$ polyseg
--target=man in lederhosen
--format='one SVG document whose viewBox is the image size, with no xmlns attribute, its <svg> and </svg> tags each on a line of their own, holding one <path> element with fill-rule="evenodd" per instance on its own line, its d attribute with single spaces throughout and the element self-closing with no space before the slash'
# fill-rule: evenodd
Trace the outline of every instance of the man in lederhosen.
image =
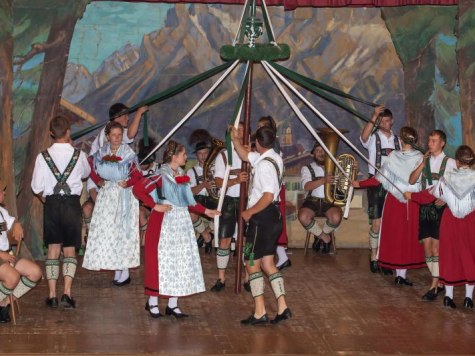
<svg viewBox="0 0 475 356">
<path fill-rule="evenodd" d="M 439 292 L 444 289 L 438 287 L 439 275 L 439 230 L 442 214 L 445 208 L 445 202 L 438 199 L 429 205 L 420 205 L 419 216 L 419 240 L 422 240 L 427 265 L 432 277 L 431 285 L 428 291 L 423 295 L 422 299 L 428 301 L 435 300 Z M 440 130 L 434 130 L 429 134 L 428 145 L 428 151 L 425 156 L 423 161 L 412 173 L 409 179 L 409 183 L 414 184 L 422 174 L 421 181 L 421 191 L 429 188 L 437 183 L 444 173 L 449 172 L 456 168 L 456 162 L 454 159 L 447 157 L 443 151 L 446 143 L 446 134 Z"/>
<path fill-rule="evenodd" d="M 364 127 L 361 133 L 360 140 L 362 144 L 368 151 L 370 162 L 379 169 L 386 159 L 389 154 L 394 150 L 400 150 L 401 144 L 399 138 L 393 134 L 392 129 L 394 122 L 392 112 L 383 106 L 376 107 L 370 120 Z M 382 213 L 386 192 L 380 184 L 378 187 L 372 187 L 367 189 L 368 205 L 368 215 L 371 222 L 371 226 L 369 232 L 369 244 L 371 253 L 370 260 L 370 271 L 376 274 L 379 270 L 377 260 L 377 254 Z M 375 175 L 375 170 L 372 166 L 368 166 L 368 172 L 370 178 Z M 384 273 L 392 274 L 391 270 L 383 269 Z M 380 129 L 374 131 L 375 126 L 379 126 Z"/>
<path fill-rule="evenodd" d="M 324 168 L 325 152 L 319 143 L 316 142 L 311 152 L 314 158 L 314 162 L 306 166 L 303 166 L 301 170 L 301 184 L 303 188 L 308 194 L 298 212 L 298 217 L 300 222 L 304 228 L 315 236 L 315 240 L 312 246 L 314 250 L 318 251 L 323 241 L 322 253 L 327 254 L 330 252 L 331 240 L 331 233 L 340 225 L 342 217 L 342 212 L 341 208 L 325 201 L 324 186 L 327 183 L 332 183 L 334 176 L 333 174 L 325 174 Z M 314 217 L 326 217 L 326 220 L 322 227 L 315 221 Z"/>
<path fill-rule="evenodd" d="M 44 241 L 48 248 L 46 264 L 46 273 L 49 289 L 49 295 L 46 301 L 47 306 L 53 308 L 58 307 L 58 299 L 56 295 L 56 285 L 60 269 L 59 257 L 62 249 L 64 255 L 63 262 L 64 292 L 61 298 L 61 305 L 66 308 L 76 308 L 76 303 L 71 294 L 72 283 L 75 276 L 77 262 L 74 251 L 81 246 L 81 212 L 80 197 L 82 189 L 82 181 L 90 175 L 90 168 L 85 153 L 73 147 L 70 143 L 70 122 L 66 117 L 56 116 L 50 121 L 50 132 L 55 141 L 52 146 L 38 155 L 35 164 L 31 186 L 33 191 L 44 204 Z"/>
<path fill-rule="evenodd" d="M 276 324 L 284 320 L 291 318 L 292 314 L 286 303 L 283 275 L 276 267 L 274 259 L 280 234 L 282 229 L 282 215 L 279 208 L 279 196 L 284 174 L 283 160 L 273 149 L 276 136 L 275 131 L 271 128 L 263 126 L 256 131 L 256 152 L 250 152 L 243 146 L 238 137 L 237 132 L 233 127 L 231 136 L 236 149 L 241 159 L 250 163 L 252 167 L 251 187 L 247 207 L 242 213 L 242 219 L 248 223 L 245 236 L 244 258 L 246 262 L 246 268 L 249 278 L 251 293 L 254 299 L 254 313 L 247 318 L 241 321 L 242 324 L 249 325 L 265 324 L 269 321 L 266 311 L 264 297 L 264 290 L 265 284 L 264 273 L 268 278 L 277 301 L 277 316 L 270 322 Z"/>
<path fill-rule="evenodd" d="M 238 220 L 239 206 L 240 186 L 241 182 L 246 181 L 248 177 L 247 172 L 240 172 L 242 162 L 236 151 L 237 150 L 233 150 L 232 155 L 231 173 L 230 173 L 226 190 L 224 200 L 219 219 L 219 229 L 218 233 L 219 241 L 219 246 L 217 250 L 217 257 L 218 279 L 211 289 L 214 292 L 218 292 L 224 289 L 225 285 L 225 273 L 230 257 L 231 240 L 236 230 L 236 225 Z M 229 161 L 227 150 L 223 150 L 216 158 L 215 163 L 215 182 L 218 188 L 222 188 L 226 166 Z M 237 134 L 238 138 L 242 143 L 244 125 L 240 122 Z"/>
<path fill-rule="evenodd" d="M 210 182 L 204 180 L 203 166 L 210 151 L 210 147 L 208 143 L 201 141 L 196 144 L 194 153 L 196 154 L 197 161 L 196 165 L 191 168 L 187 171 L 187 176 L 190 177 L 190 186 L 193 194 L 196 201 L 200 203 L 207 208 L 213 210 L 217 208 L 217 201 L 209 195 L 207 189 L 211 188 Z M 193 226 L 197 235 L 201 237 L 201 244 L 199 243 L 200 248 L 203 242 L 205 243 L 205 253 L 211 253 L 212 249 L 212 238 L 211 234 L 213 226 L 212 221 L 208 218 L 189 212 L 193 222 Z"/>
</svg>

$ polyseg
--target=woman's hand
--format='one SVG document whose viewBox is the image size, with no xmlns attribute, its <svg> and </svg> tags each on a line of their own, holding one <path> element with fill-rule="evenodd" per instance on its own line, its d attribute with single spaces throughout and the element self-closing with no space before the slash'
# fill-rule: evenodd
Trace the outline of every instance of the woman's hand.
<svg viewBox="0 0 475 356">
<path fill-rule="evenodd" d="M 120 187 L 125 188 L 127 187 L 127 182 L 124 180 L 120 181 L 119 180 L 118 184 Z"/>
<path fill-rule="evenodd" d="M 405 199 L 409 201 L 410 199 L 411 201 L 412 193 L 410 192 L 406 192 L 403 194 Z"/>
<path fill-rule="evenodd" d="M 162 212 L 162 213 L 173 210 L 172 209 L 172 205 L 168 204 L 156 204 L 153 209 L 154 210 L 158 212 Z"/>
<path fill-rule="evenodd" d="M 19 222 L 15 222 L 13 225 L 12 230 L 12 234 L 14 238 L 16 241 L 20 241 L 22 240 L 24 236 L 24 232 L 22 226 Z"/>
<path fill-rule="evenodd" d="M 217 210 L 206 209 L 204 213 L 207 216 L 211 218 L 214 218 L 216 216 L 220 216 L 221 214 L 221 212 Z"/>
<path fill-rule="evenodd" d="M 0 251 L 0 259 L 7 262 L 11 264 L 14 264 L 16 260 L 15 256 L 8 253 L 9 252 Z"/>
<path fill-rule="evenodd" d="M 360 186 L 359 181 L 351 181 L 352 186 L 355 188 L 360 188 Z"/>
</svg>

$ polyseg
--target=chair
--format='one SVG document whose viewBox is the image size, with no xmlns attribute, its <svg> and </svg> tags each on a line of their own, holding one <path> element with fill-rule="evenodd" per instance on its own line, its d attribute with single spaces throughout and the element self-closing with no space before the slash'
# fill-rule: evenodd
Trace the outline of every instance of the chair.
<svg viewBox="0 0 475 356">
<path fill-rule="evenodd" d="M 20 313 L 20 307 L 19 302 L 18 300 L 14 298 L 13 294 L 12 293 L 9 297 L 10 303 L 11 317 L 12 315 L 13 324 L 16 325 L 16 310 L 14 309 L 18 309 L 18 313 Z M 12 251 L 16 258 L 18 258 L 19 254 L 20 253 L 23 240 L 17 241 L 10 236 L 9 235 L 9 240 L 10 246 L 12 249 Z M 15 249 L 14 253 L 13 249 Z"/>
<path fill-rule="evenodd" d="M 304 248 L 304 256 L 306 256 L 308 251 L 308 247 L 310 242 L 310 237 L 315 235 L 307 231 L 305 243 Z M 332 249 L 333 251 L 329 253 L 332 254 L 336 255 L 337 251 L 336 242 L 336 237 L 334 231 L 330 234 L 332 241 Z M 315 223 L 320 223 L 322 222 L 318 220 L 320 219 L 321 220 L 323 219 L 320 217 L 315 217 Z"/>
</svg>

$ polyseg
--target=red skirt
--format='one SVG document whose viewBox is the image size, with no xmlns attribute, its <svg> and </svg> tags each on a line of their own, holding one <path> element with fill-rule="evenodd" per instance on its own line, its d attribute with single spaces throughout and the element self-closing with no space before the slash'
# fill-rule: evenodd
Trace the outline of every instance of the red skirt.
<svg viewBox="0 0 475 356">
<path fill-rule="evenodd" d="M 379 265 L 386 268 L 393 269 L 412 269 L 426 267 L 424 251 L 423 247 L 418 240 L 419 212 L 419 205 L 411 201 L 408 204 L 399 202 L 392 194 L 388 193 L 385 200 L 382 216 L 378 257 Z"/>
<path fill-rule="evenodd" d="M 144 256 L 145 260 L 144 281 L 145 294 L 149 296 L 153 296 L 168 297 L 159 294 L 159 279 L 158 248 L 160 237 L 161 228 L 164 216 L 164 213 L 159 212 L 152 210 L 148 220 L 147 229 L 145 235 L 145 251 Z"/>
<path fill-rule="evenodd" d="M 454 217 L 450 209 L 446 208 L 443 214 L 440 227 L 439 256 L 440 280 L 443 284 L 456 286 L 467 284 L 475 284 L 475 211 L 461 219 Z"/>
</svg>

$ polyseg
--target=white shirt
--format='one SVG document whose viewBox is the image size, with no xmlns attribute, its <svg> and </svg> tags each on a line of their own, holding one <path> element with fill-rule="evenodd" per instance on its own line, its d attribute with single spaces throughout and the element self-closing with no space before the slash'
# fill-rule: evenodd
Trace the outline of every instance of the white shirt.
<svg viewBox="0 0 475 356">
<path fill-rule="evenodd" d="M 280 187 L 278 174 L 274 164 L 264 159 L 267 157 L 272 158 L 278 165 L 280 172 L 279 171 L 280 177 L 283 173 L 283 161 L 280 155 L 276 153 L 273 149 L 269 149 L 261 155 L 256 152 L 249 152 L 248 156 L 248 160 L 252 167 L 252 187 L 248 202 L 248 208 L 252 207 L 260 200 L 264 193 L 273 193 L 274 196 L 273 201 L 278 201 L 279 199 Z"/>
<path fill-rule="evenodd" d="M 203 167 L 202 167 L 198 164 L 197 163 L 194 167 L 189 169 L 186 174 L 190 179 L 190 187 L 192 188 L 198 185 L 197 180 L 200 176 L 202 181 L 203 177 Z M 206 188 L 204 188 L 195 195 L 199 195 L 208 196 L 208 192 L 207 192 Z M 195 174 L 194 170 L 196 170 L 196 174 L 199 176 L 196 178 Z"/>
<path fill-rule="evenodd" d="M 45 197 L 53 194 L 53 190 L 57 183 L 57 181 L 54 175 L 51 171 L 41 153 L 36 158 L 31 187 L 34 193 L 38 194 L 42 192 L 42 196 Z M 81 181 L 89 176 L 91 170 L 85 153 L 81 151 L 77 162 L 73 170 L 66 181 L 71 190 L 71 195 L 81 195 L 83 186 Z M 48 150 L 48 151 L 60 173 L 64 172 L 73 155 L 74 149 L 69 143 L 54 143 Z M 60 194 L 65 194 L 62 190 Z"/>
<path fill-rule="evenodd" d="M 94 154 L 95 153 L 107 143 L 107 138 L 105 134 L 105 128 L 103 128 L 99 134 L 94 140 L 91 146 L 91 148 L 89 154 L 90 156 Z M 130 139 L 127 137 L 128 129 L 124 127 L 123 134 L 122 143 L 125 144 L 130 144 L 134 142 L 134 138 Z"/>
<path fill-rule="evenodd" d="M 374 165 L 376 164 L 376 135 L 380 136 L 381 144 L 381 150 L 388 148 L 395 149 L 394 141 L 395 137 L 393 133 L 388 137 L 384 134 L 377 131 L 369 137 L 366 143 L 362 140 L 360 135 L 360 140 L 364 148 L 368 149 L 368 158 L 370 162 Z M 375 170 L 372 166 L 368 166 L 368 173 L 375 175 Z M 381 167 L 388 157 L 386 156 L 381 156 Z M 399 145 L 401 148 L 401 144 L 399 141 Z"/>
<path fill-rule="evenodd" d="M 0 223 L 6 222 L 7 227 L 7 231 L 2 231 L 0 237 L 0 251 L 5 251 L 9 250 L 9 243 L 7 233 L 12 227 L 14 222 L 15 222 L 15 217 L 10 216 L 8 212 L 5 208 L 1 207 L 0 208 Z"/>
<path fill-rule="evenodd" d="M 153 162 L 151 166 L 148 169 L 144 170 L 142 169 L 141 171 L 143 176 L 146 177 L 157 174 L 157 172 L 159 168 L 159 166 L 157 162 Z"/>
<path fill-rule="evenodd" d="M 223 158 L 221 153 L 219 153 L 215 161 L 215 172 L 214 176 L 218 178 L 224 179 L 224 177 L 226 166 L 224 163 Z M 236 184 L 227 188 L 226 195 L 232 197 L 240 197 L 240 184 Z M 232 159 L 233 163 L 230 168 L 231 170 L 236 169 L 241 169 L 242 162 L 240 158 L 235 150 L 233 150 L 232 155 Z M 227 154 L 227 150 L 223 150 L 228 164 L 229 162 Z M 237 177 L 236 175 L 231 175 L 230 173 L 229 179 L 233 179 Z"/>
<path fill-rule="evenodd" d="M 302 189 L 307 183 L 312 181 L 312 176 L 310 171 L 308 167 L 304 165 L 301 169 L 301 181 Z M 321 177 L 325 176 L 324 168 L 322 166 L 318 166 L 316 162 L 313 162 L 309 165 L 313 168 L 315 175 L 315 177 Z M 322 185 L 317 188 L 312 190 L 311 195 L 311 196 L 319 198 L 324 198 L 324 185 Z"/>
<path fill-rule="evenodd" d="M 430 156 L 429 161 L 430 165 L 431 173 L 439 173 L 442 162 L 445 156 L 446 156 L 444 152 L 441 152 L 436 158 L 432 155 Z M 455 159 L 449 158 L 446 165 L 445 173 L 450 172 L 457 168 Z M 427 184 L 426 189 L 435 185 L 438 181 L 439 180 L 432 179 L 433 184 L 429 186 L 428 182 L 426 181 Z"/>
</svg>

